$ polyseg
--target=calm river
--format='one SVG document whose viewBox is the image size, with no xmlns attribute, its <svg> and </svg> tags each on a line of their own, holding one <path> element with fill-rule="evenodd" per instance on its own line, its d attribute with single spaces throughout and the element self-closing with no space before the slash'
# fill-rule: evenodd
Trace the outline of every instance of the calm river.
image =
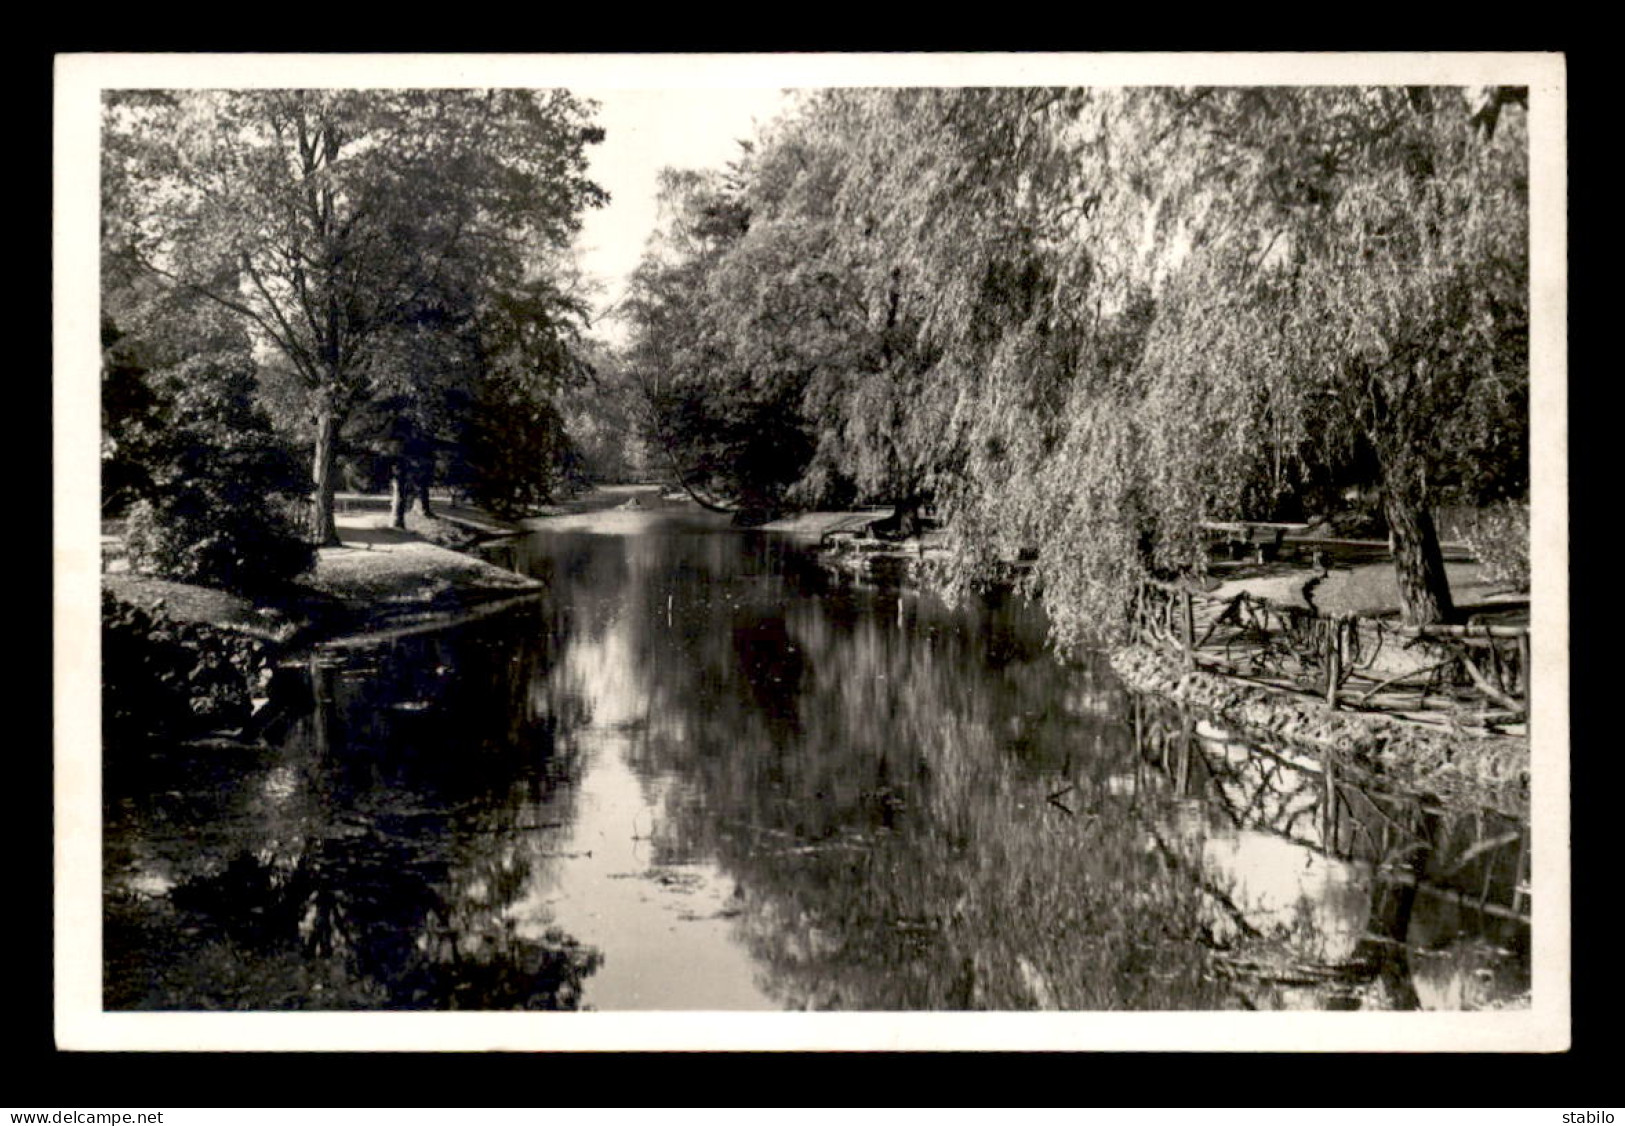
<svg viewBox="0 0 1625 1126">
<path fill-rule="evenodd" d="M 1386 793 L 1296 756 L 1248 744 L 1123 690 L 1101 658 L 1063 667 L 1045 651 L 1042 619 L 1014 599 L 952 610 L 929 596 L 842 583 L 820 570 L 804 546 L 645 497 L 646 508 L 562 518 L 543 531 L 487 549 L 492 559 L 545 580 L 546 596 L 464 625 L 326 647 L 280 672 L 266 749 L 109 748 L 105 760 L 105 1005 L 111 1009 L 489 1009 L 710 1010 L 1468 1008 L 1529 1003 L 1528 833 L 1491 812 L 1447 812 L 1420 796 Z"/>
</svg>

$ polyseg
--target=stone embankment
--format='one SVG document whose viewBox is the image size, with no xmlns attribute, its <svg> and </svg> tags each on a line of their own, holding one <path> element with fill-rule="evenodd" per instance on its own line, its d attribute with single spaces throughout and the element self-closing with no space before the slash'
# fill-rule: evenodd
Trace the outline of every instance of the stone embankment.
<svg viewBox="0 0 1625 1126">
<path fill-rule="evenodd" d="M 1324 701 L 1201 669 L 1187 669 L 1180 657 L 1136 644 L 1114 651 L 1110 659 L 1115 671 L 1131 689 L 1156 694 L 1202 710 L 1239 732 L 1295 743 L 1343 755 L 1354 765 L 1414 789 L 1436 793 L 1442 798 L 1486 804 L 1516 812 L 1526 808 L 1530 770 L 1529 741 L 1515 736 L 1474 734 L 1371 712 L 1333 710 Z"/>
</svg>

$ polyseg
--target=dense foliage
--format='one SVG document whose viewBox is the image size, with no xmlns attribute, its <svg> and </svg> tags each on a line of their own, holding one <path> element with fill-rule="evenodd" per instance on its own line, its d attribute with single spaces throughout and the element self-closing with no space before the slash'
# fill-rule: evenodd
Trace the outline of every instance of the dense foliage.
<svg viewBox="0 0 1625 1126">
<path fill-rule="evenodd" d="M 785 339 L 805 329 L 805 310 L 759 310 L 759 302 L 773 299 L 751 287 L 785 287 L 795 282 L 789 261 L 756 262 L 751 207 L 736 176 L 667 173 L 662 180 L 662 205 L 669 221 L 634 279 L 627 307 L 640 330 L 628 350 L 625 371 L 632 381 L 635 406 L 656 456 L 656 466 L 702 499 L 728 500 L 749 512 L 768 514 L 778 509 L 806 462 L 807 435 L 801 423 L 797 378 L 774 368 L 775 344 L 761 340 L 764 319 L 772 322 L 767 331 Z"/>
<path fill-rule="evenodd" d="M 585 484 L 581 455 L 566 425 L 563 405 L 576 399 L 592 373 L 579 332 L 588 315 L 583 301 L 553 282 L 539 278 L 489 300 L 476 322 L 478 368 L 483 377 L 476 383 L 464 433 L 462 485 L 476 502 L 502 515 L 521 514 Z"/>
<path fill-rule="evenodd" d="M 1483 566 L 1486 579 L 1514 590 L 1529 591 L 1531 580 L 1531 548 L 1529 510 L 1526 505 L 1515 503 L 1502 503 L 1487 507 L 1478 513 L 1464 531 L 1463 538 L 1468 549 Z"/>
<path fill-rule="evenodd" d="M 104 278 L 108 290 L 161 283 L 174 297 L 223 310 L 252 338 L 256 357 L 272 358 L 283 385 L 274 397 L 282 426 L 308 444 L 315 490 L 308 530 L 318 544 L 336 540 L 332 516 L 338 457 L 347 440 L 393 462 L 387 471 L 426 499 L 428 481 L 457 441 L 456 406 L 477 403 L 489 353 L 507 346 L 486 335 L 499 306 L 522 304 L 550 277 L 578 227 L 581 211 L 608 198 L 586 178 L 586 148 L 603 137 L 584 105 L 562 90 L 253 90 L 112 93 L 105 103 L 103 146 Z M 545 397 L 556 367 L 523 371 L 529 399 Z M 549 315 L 524 331 L 558 334 L 567 320 L 554 302 Z"/>
<path fill-rule="evenodd" d="M 1030 587 L 1042 593 L 1063 644 L 1114 631 L 1140 578 L 1204 569 L 1204 521 L 1329 516 L 1349 490 L 1375 489 L 1393 546 L 1406 617 L 1418 622 L 1453 613 L 1431 507 L 1522 495 L 1527 489 L 1527 151 L 1521 90 L 1353 88 L 1248 89 L 925 89 L 824 91 L 807 97 L 723 174 L 667 176 L 667 224 L 636 281 L 627 362 L 643 389 L 648 431 L 678 474 L 742 505 L 871 501 L 936 506 L 954 549 L 943 576 L 950 590 L 982 584 L 1018 553 L 1037 554 Z"/>
</svg>

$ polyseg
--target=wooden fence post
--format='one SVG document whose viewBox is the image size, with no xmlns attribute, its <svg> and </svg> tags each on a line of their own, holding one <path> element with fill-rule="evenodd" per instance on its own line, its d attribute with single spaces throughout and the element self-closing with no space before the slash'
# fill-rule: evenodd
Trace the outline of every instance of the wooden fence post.
<svg viewBox="0 0 1625 1126">
<path fill-rule="evenodd" d="M 1326 683 L 1326 698 L 1329 706 L 1335 710 L 1338 705 L 1338 693 L 1341 676 L 1341 646 L 1342 622 L 1335 618 L 1330 621 L 1330 627 L 1327 632 L 1325 660 L 1327 678 Z"/>
<path fill-rule="evenodd" d="M 1529 631 L 1525 629 L 1518 639 L 1522 684 L 1522 693 L 1526 715 L 1532 715 L 1532 659 L 1531 639 Z"/>
<path fill-rule="evenodd" d="M 1324 793 L 1322 815 L 1322 846 L 1328 856 L 1337 856 L 1337 806 L 1338 794 L 1335 775 L 1335 767 L 1329 751 L 1321 751 L 1321 763 L 1323 771 Z"/>
<path fill-rule="evenodd" d="M 1194 652 L 1195 648 L 1193 594 L 1188 590 L 1183 590 L 1183 624 L 1184 644 L 1187 668 L 1195 669 L 1195 659 Z"/>
<path fill-rule="evenodd" d="M 1526 882 L 1526 868 L 1528 863 L 1530 842 L 1529 834 L 1526 830 L 1520 836 L 1518 853 L 1514 873 L 1514 891 L 1511 902 L 1512 909 L 1515 914 L 1521 912 L 1524 893 L 1523 888 Z"/>
</svg>

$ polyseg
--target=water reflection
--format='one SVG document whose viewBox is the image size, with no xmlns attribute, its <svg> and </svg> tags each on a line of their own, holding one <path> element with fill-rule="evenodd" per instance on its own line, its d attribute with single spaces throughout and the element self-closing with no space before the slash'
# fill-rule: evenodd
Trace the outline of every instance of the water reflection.
<svg viewBox="0 0 1625 1126">
<path fill-rule="evenodd" d="M 928 596 L 849 585 L 823 572 L 797 544 L 655 509 L 575 525 L 495 546 L 498 561 L 545 579 L 549 593 L 532 609 L 375 646 L 334 651 L 281 677 L 263 754 L 160 748 L 108 754 L 108 1006 L 113 1007 L 869 1009 L 1469 1008 L 1528 1001 L 1527 838 L 1515 821 L 1449 816 L 1423 799 L 1385 793 L 1339 769 L 1237 741 L 1124 693 L 1101 659 L 1063 668 L 1046 653 L 1042 620 L 1018 599 L 952 609 Z"/>
<path fill-rule="evenodd" d="M 1108 718 L 1121 696 L 1101 666 L 1064 671 L 1047 656 L 1040 622 L 1018 604 L 953 611 L 933 599 L 839 586 L 791 546 L 765 537 L 678 532 L 663 539 L 562 534 L 534 540 L 515 562 L 548 579 L 562 604 L 616 638 L 618 675 L 660 724 L 640 723 L 616 734 L 628 764 L 661 793 L 649 829 L 651 844 L 668 857 L 707 860 L 733 882 L 725 907 L 751 956 L 755 978 L 777 1007 L 823 1009 L 1209 1007 L 1223 1002 L 1199 942 L 1201 892 L 1176 877 L 1108 807 L 1074 811 L 1045 799 L 1063 777 L 1101 786 L 1130 747 L 1122 724 Z"/>
<path fill-rule="evenodd" d="M 556 744 L 556 718 L 534 707 L 527 693 L 548 660 L 536 614 L 503 623 L 401 639 L 370 650 L 325 654 L 274 685 L 277 744 L 265 753 L 184 747 L 107 749 L 106 1005 L 110 1008 L 573 1008 L 602 956 L 560 930 L 520 933 L 508 909 L 547 850 L 548 826 L 567 823 L 571 764 Z"/>
<path fill-rule="evenodd" d="M 1141 764 L 1149 766 L 1187 803 L 1161 847 L 1204 876 L 1223 943 L 1214 965 L 1255 1008 L 1461 1009 L 1527 1004 L 1528 994 L 1527 830 L 1517 819 L 1487 811 L 1451 814 L 1426 796 L 1392 792 L 1338 762 L 1235 739 L 1172 708 L 1137 699 L 1132 705 Z"/>
</svg>

